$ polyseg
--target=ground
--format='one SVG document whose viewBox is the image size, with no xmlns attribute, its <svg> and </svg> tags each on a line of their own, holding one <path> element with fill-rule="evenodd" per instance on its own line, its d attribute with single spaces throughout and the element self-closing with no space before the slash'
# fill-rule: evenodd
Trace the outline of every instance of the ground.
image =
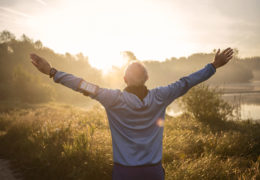
<svg viewBox="0 0 260 180">
<path fill-rule="evenodd" d="M 3 180 L 17 180 L 19 179 L 15 178 L 14 173 L 10 168 L 9 162 L 6 160 L 0 159 L 0 179 Z"/>
</svg>

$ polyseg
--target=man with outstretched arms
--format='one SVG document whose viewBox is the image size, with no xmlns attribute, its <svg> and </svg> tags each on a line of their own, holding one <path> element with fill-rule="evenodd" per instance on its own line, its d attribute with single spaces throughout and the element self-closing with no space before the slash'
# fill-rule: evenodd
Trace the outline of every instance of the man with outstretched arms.
<svg viewBox="0 0 260 180">
<path fill-rule="evenodd" d="M 106 111 L 110 127 L 112 138 L 114 167 L 113 168 L 113 180 L 164 180 L 164 170 L 161 163 L 162 157 L 162 147 L 163 131 L 164 127 L 159 125 L 158 121 L 164 121 L 166 108 L 170 104 L 177 98 L 185 94 L 192 87 L 210 78 L 216 71 L 216 69 L 226 64 L 233 57 L 233 51 L 230 47 L 222 51 L 218 50 L 212 63 L 207 64 L 206 66 L 198 71 L 180 79 L 174 83 L 148 90 L 144 83 L 148 80 L 148 74 L 144 65 L 137 61 L 130 63 L 127 68 L 123 77 L 127 87 L 122 91 L 117 89 L 108 89 L 100 87 L 85 80 L 68 73 L 57 70 L 50 65 L 44 58 L 40 57 L 35 54 L 31 54 L 32 63 L 38 70 L 54 79 L 54 81 L 92 98 L 100 102 L 104 107 Z"/>
</svg>

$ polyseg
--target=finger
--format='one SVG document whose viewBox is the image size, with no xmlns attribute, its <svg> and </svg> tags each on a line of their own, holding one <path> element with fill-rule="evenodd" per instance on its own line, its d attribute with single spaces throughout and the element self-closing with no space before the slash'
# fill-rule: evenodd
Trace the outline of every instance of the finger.
<svg viewBox="0 0 260 180">
<path fill-rule="evenodd" d="M 231 52 L 233 52 L 233 49 L 231 48 L 229 49 L 228 49 L 226 53 Z"/>
<path fill-rule="evenodd" d="M 31 61 L 32 64 L 37 68 L 38 68 L 37 64 L 33 61 Z"/>
<path fill-rule="evenodd" d="M 30 55 L 31 58 L 36 58 L 38 56 L 36 54 L 32 53 Z"/>
<path fill-rule="evenodd" d="M 230 50 L 232 49 L 230 47 L 226 49 L 221 53 L 225 54 Z"/>
<path fill-rule="evenodd" d="M 229 56 L 225 59 L 232 59 L 233 57 L 234 56 Z"/>
<path fill-rule="evenodd" d="M 225 52 L 227 53 L 234 52 L 232 51 L 234 50 L 230 48 L 230 49 Z"/>
<path fill-rule="evenodd" d="M 41 59 L 41 57 L 37 55 L 32 53 L 31 55 L 31 59 L 36 60 L 34 61 L 39 62 Z"/>
<path fill-rule="evenodd" d="M 231 49 L 227 51 L 226 50 L 225 55 L 233 54 L 233 50 Z"/>
<path fill-rule="evenodd" d="M 36 64 L 38 64 L 37 60 L 36 59 L 32 59 L 32 62 Z"/>
<path fill-rule="evenodd" d="M 38 65 L 38 63 L 32 60 L 31 62 L 35 65 Z"/>
<path fill-rule="evenodd" d="M 233 51 L 231 51 L 227 53 L 226 56 L 230 56 L 233 55 Z"/>
<path fill-rule="evenodd" d="M 216 54 L 217 55 L 219 55 L 220 51 L 220 50 L 219 48 Z"/>
<path fill-rule="evenodd" d="M 35 54 L 31 54 L 30 56 L 31 58 L 34 62 L 38 62 L 37 58 Z"/>
<path fill-rule="evenodd" d="M 228 47 L 230 48 L 226 48 L 223 52 L 226 52 L 230 50 L 232 48 Z"/>
<path fill-rule="evenodd" d="M 232 56 L 231 56 L 227 58 L 227 62 L 228 61 L 234 57 Z"/>
</svg>

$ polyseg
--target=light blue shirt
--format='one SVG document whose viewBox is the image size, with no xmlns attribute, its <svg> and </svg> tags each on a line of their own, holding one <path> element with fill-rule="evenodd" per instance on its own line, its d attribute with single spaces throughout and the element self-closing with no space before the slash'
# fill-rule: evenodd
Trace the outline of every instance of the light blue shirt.
<svg viewBox="0 0 260 180">
<path fill-rule="evenodd" d="M 165 114 L 166 107 L 177 98 L 183 95 L 192 87 L 210 78 L 216 71 L 216 70 L 212 64 L 207 64 L 204 68 L 171 84 L 151 89 L 147 95 L 142 101 L 134 94 L 116 89 L 99 88 L 96 95 L 90 95 L 90 97 L 100 102 L 104 107 L 106 111 L 112 136 L 113 152 L 113 158 L 114 162 L 129 166 L 134 166 L 158 163 L 162 158 L 162 144 Z M 78 88 L 82 79 L 70 74 L 59 71 L 55 74 L 54 81 L 60 83 L 76 91 L 82 92 Z"/>
</svg>

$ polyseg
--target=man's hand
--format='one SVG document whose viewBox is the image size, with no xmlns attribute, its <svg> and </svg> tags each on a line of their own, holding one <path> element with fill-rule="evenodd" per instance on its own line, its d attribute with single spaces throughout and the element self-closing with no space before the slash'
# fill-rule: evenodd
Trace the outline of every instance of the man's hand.
<svg viewBox="0 0 260 180">
<path fill-rule="evenodd" d="M 213 64 L 216 69 L 224 65 L 229 62 L 230 58 L 231 60 L 233 56 L 233 49 L 229 48 L 226 49 L 220 53 L 220 49 L 218 49 L 217 54 L 216 52 L 215 58 L 212 64 Z"/>
<path fill-rule="evenodd" d="M 33 61 L 31 61 L 34 66 L 41 72 L 48 75 L 50 74 L 51 65 L 48 62 L 48 61 L 41 57 L 37 55 L 32 53 L 31 55 L 30 53 L 30 56 L 32 60 Z"/>
</svg>

